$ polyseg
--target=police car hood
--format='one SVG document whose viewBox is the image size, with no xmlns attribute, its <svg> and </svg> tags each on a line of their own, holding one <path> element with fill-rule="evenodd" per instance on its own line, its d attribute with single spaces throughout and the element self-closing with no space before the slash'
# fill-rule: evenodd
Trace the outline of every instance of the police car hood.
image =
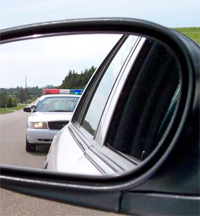
<svg viewBox="0 0 200 216">
<path fill-rule="evenodd" d="M 57 121 L 69 121 L 71 118 L 73 114 L 73 112 L 36 112 L 32 113 L 28 118 L 28 121 L 33 122 L 39 122 L 43 121 L 41 122 Z"/>
</svg>

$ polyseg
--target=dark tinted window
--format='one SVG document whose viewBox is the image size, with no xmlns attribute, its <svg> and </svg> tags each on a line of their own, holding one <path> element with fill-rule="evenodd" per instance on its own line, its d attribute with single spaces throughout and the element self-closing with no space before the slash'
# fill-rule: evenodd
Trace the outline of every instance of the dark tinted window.
<svg viewBox="0 0 200 216">
<path fill-rule="evenodd" d="M 151 154 L 153 150 L 157 147 L 159 142 L 166 132 L 177 106 L 180 94 L 180 69 L 175 57 L 172 54 L 169 49 L 158 42 L 149 40 L 146 41 L 132 68 L 132 71 L 129 76 L 125 85 L 113 117 L 106 144 L 110 147 L 124 154 L 129 155 L 139 160 L 143 160 Z"/>
</svg>

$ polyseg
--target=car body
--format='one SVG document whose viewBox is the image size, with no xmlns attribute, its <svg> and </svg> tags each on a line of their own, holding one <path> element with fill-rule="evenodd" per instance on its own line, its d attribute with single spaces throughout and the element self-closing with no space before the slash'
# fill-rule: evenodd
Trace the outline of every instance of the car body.
<svg viewBox="0 0 200 216">
<path fill-rule="evenodd" d="M 44 166 L 47 170 L 73 173 L 91 175 L 102 175 L 111 174 L 115 175 L 124 170 L 129 170 L 133 164 L 129 161 L 113 152 L 112 154 L 114 158 L 114 160 L 118 160 L 121 164 L 121 168 L 116 169 L 116 165 L 111 162 L 109 165 L 103 162 L 103 160 L 92 153 L 89 148 L 85 147 L 83 151 L 77 143 L 75 133 L 71 134 L 72 129 L 74 124 L 71 122 L 69 127 L 65 128 L 58 133 L 54 139 L 48 154 L 45 159 Z M 101 94 L 94 103 L 93 114 L 91 114 L 90 119 L 100 118 L 103 109 L 106 110 L 106 100 L 109 100 L 108 96 L 114 87 L 119 94 L 123 84 L 124 84 L 125 78 L 128 74 L 127 70 L 130 66 L 139 53 L 139 51 L 145 42 L 146 39 L 141 37 L 123 35 L 116 45 L 119 46 L 115 52 L 116 57 L 110 64 L 108 71 L 111 71 L 110 75 L 108 74 L 103 88 L 105 92 L 101 92 Z M 81 131 L 84 135 L 84 131 L 86 128 L 86 134 L 93 135 L 93 130 L 90 125 L 85 122 L 85 125 Z M 107 147 L 98 141 L 94 144 L 86 141 L 86 146 L 91 146 L 95 147 L 101 146 L 107 148 L 108 154 L 112 152 Z M 116 102 L 115 95 L 110 95 L 110 100 L 112 100 L 113 106 Z M 134 49 L 134 57 L 131 59 L 129 59 L 129 65 L 127 59 Z M 123 69 L 123 73 L 118 74 L 120 71 L 123 64 L 128 64 L 126 68 Z M 107 117 L 102 117 L 109 121 L 112 115 L 113 109 Z M 93 83 L 96 78 L 94 76 L 90 83 L 91 85 L 95 85 Z M 107 126 L 104 122 L 102 127 L 106 130 Z M 123 81 L 120 82 L 119 76 L 122 76 Z M 108 59 L 113 53 L 111 52 L 107 57 Z M 98 123 L 97 121 L 94 126 L 97 127 Z M 116 82 L 116 86 L 111 86 Z M 108 106 L 112 102 L 107 102 Z M 90 89 L 85 91 L 90 91 Z"/>
<path fill-rule="evenodd" d="M 153 151 L 157 144 L 153 142 L 152 147 L 148 147 L 151 140 L 145 141 L 147 134 L 156 135 L 153 133 L 158 133 L 161 138 L 173 116 L 180 94 L 179 70 L 174 57 L 172 55 L 169 60 L 165 55 L 169 55 L 168 48 L 161 44 L 148 38 L 130 35 L 123 35 L 119 40 L 115 46 L 115 51 L 111 51 L 107 57 L 106 66 L 101 65 L 96 74 L 90 82 L 88 88 L 84 91 L 87 96 L 93 89 L 93 96 L 89 98 L 84 98 L 80 101 L 80 105 L 75 112 L 73 120 L 62 130 L 55 137 L 45 161 L 44 165 L 48 170 L 55 171 L 91 175 L 118 175 L 126 171 L 137 168 Z M 128 107 L 126 111 L 119 111 L 115 114 L 118 100 L 131 100 L 128 93 L 121 93 L 127 91 L 125 86 L 133 86 L 133 88 L 138 89 L 133 97 L 137 99 L 137 106 L 133 103 L 136 115 L 133 114 L 126 118 L 133 119 L 137 125 L 141 124 L 141 127 L 146 127 L 146 133 L 141 134 L 137 141 L 142 147 L 133 145 L 134 152 L 130 153 L 129 148 L 134 131 L 137 135 L 137 128 L 126 119 L 126 123 L 121 123 L 116 119 L 121 116 L 125 116 L 132 112 Z M 138 77 L 140 73 L 149 71 L 155 78 L 150 77 L 139 80 L 140 84 L 134 87 L 133 83 L 129 84 L 127 80 L 132 79 L 131 71 Z M 158 79 L 163 80 L 163 77 L 159 77 L 156 73 L 165 73 L 171 76 L 169 72 L 165 70 L 169 67 L 174 74 L 174 78 L 164 79 L 169 81 L 169 86 L 163 81 L 164 87 L 154 84 Z M 111 132 L 111 128 L 123 131 L 123 138 L 117 137 L 112 141 L 107 138 Z M 149 59 L 148 68 L 144 69 L 140 72 L 136 65 L 143 61 L 140 56 L 145 56 Z M 150 128 L 146 126 L 145 121 L 156 118 L 160 126 L 152 124 Z M 160 60 L 149 53 L 153 50 L 160 53 Z M 149 62 L 158 62 L 163 66 L 160 68 L 156 68 Z M 142 117 L 141 111 L 147 109 L 152 110 L 151 113 L 146 110 L 148 116 Z M 151 106 L 156 106 L 162 110 L 153 111 Z M 159 62 L 165 60 L 170 62 L 166 64 Z M 167 88 L 169 96 L 164 92 L 167 92 L 162 88 Z M 138 98 L 140 94 L 147 99 Z M 162 100 L 156 101 L 158 97 L 162 97 Z M 155 127 L 155 131 L 151 131 L 151 127 Z M 99 78 L 98 84 L 95 80 Z M 175 66 L 169 66 L 171 63 Z M 165 104 L 162 107 L 160 103 Z M 129 130 L 131 126 L 133 131 Z M 147 101 L 151 98 L 151 102 Z M 140 119 L 136 118 L 140 115 Z M 123 143 L 124 147 L 120 147 Z M 113 117 L 116 122 L 113 122 Z"/>
<path fill-rule="evenodd" d="M 199 109 L 200 105 L 199 76 L 199 57 L 200 47 L 193 41 L 175 31 L 147 21 L 123 18 L 100 18 L 98 19 L 86 19 L 51 22 L 32 25 L 2 31 L 0 40 L 4 43 L 33 38 L 36 34 L 44 37 L 67 34 L 115 33 L 124 35 L 110 52 L 96 72 L 87 86 L 69 124 L 58 133 L 54 139 L 47 168 L 64 172 L 55 172 L 43 170 L 35 170 L 2 165 L 0 175 L 2 187 L 22 193 L 86 207 L 102 210 L 133 215 L 199 215 L 200 194 L 199 189 L 200 164 L 199 133 Z M 86 165 L 85 161 L 90 164 L 90 171 L 85 166 L 83 171 L 71 173 L 71 170 L 81 169 Z M 72 149 L 79 150 L 74 154 L 68 150 Z M 65 167 L 59 170 L 59 163 Z M 95 172 L 100 175 L 87 175 Z M 131 40 L 132 34 L 136 41 Z M 68 158 L 69 163 L 63 158 Z"/>
<path fill-rule="evenodd" d="M 36 150 L 36 145 L 40 145 L 51 144 L 53 138 L 57 133 L 61 129 L 69 122 L 72 116 L 75 107 L 81 95 L 69 94 L 47 94 L 41 96 L 37 101 L 33 107 L 29 108 L 24 108 L 24 112 L 25 111 L 31 112 L 28 118 L 27 122 L 26 143 L 26 148 L 27 152 L 34 151 Z"/>
</svg>

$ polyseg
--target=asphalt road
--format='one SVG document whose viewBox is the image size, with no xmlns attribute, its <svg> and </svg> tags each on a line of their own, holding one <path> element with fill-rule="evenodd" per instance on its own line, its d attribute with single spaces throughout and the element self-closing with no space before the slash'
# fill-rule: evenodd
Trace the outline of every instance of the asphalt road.
<svg viewBox="0 0 200 216">
<path fill-rule="evenodd" d="M 44 158 L 48 151 L 48 146 L 45 147 L 47 148 L 39 148 L 37 153 L 27 153 L 25 149 L 26 126 L 27 116 L 28 118 L 28 113 L 26 113 L 21 110 L 8 114 L 0 115 L 0 163 L 4 164 L 22 166 L 27 167 L 38 168 L 42 168 L 43 166 Z"/>
<path fill-rule="evenodd" d="M 0 115 L 0 163 L 3 164 L 19 166 L 37 168 L 42 168 L 44 159 L 47 152 L 48 152 L 48 148 L 38 148 L 38 153 L 27 153 L 25 149 L 26 122 L 28 114 L 21 110 L 13 113 L 8 114 Z M 0 216 L 34 216 L 38 215 L 43 216 L 84 216 L 116 216 L 117 214 L 87 209 L 65 204 L 32 197 L 1 189 L 0 192 Z"/>
</svg>

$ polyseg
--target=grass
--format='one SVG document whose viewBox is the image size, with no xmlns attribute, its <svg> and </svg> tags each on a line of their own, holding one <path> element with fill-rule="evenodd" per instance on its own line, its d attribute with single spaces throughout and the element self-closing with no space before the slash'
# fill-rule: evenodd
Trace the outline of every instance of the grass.
<svg viewBox="0 0 200 216">
<path fill-rule="evenodd" d="M 10 113 L 15 111 L 20 110 L 27 106 L 27 104 L 21 104 L 16 107 L 8 108 L 0 108 L 0 115 L 3 114 Z"/>
<path fill-rule="evenodd" d="M 176 28 L 174 29 L 184 34 L 195 41 L 200 45 L 200 27 L 190 27 L 186 28 Z"/>
</svg>

